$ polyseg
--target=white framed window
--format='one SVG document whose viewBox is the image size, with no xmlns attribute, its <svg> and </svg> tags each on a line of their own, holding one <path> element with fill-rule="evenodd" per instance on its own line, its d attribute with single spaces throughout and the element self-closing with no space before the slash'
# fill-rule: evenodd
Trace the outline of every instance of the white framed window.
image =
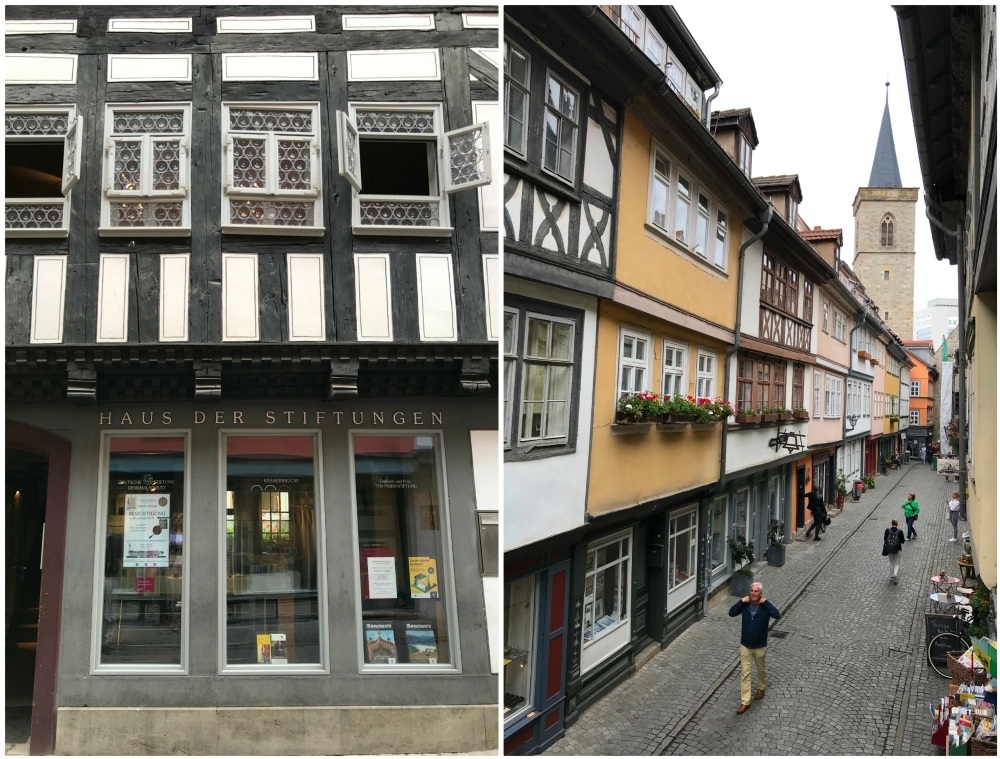
<svg viewBox="0 0 1000 759">
<path fill-rule="evenodd" d="M 747 177 L 751 176 L 752 153 L 753 149 L 750 143 L 742 133 L 737 137 L 739 144 L 739 156 L 738 165 Z"/>
<path fill-rule="evenodd" d="M 687 87 L 685 93 L 685 99 L 690 107 L 700 116 L 701 112 L 702 102 L 704 94 L 700 87 L 694 79 L 695 78 L 689 76 L 687 82 Z"/>
<path fill-rule="evenodd" d="M 714 263 L 716 267 L 724 269 L 728 258 L 727 244 L 728 236 L 728 215 L 726 211 L 718 208 L 716 218 L 716 239 L 714 243 Z"/>
<path fill-rule="evenodd" d="M 504 145 L 521 156 L 525 156 L 526 134 L 530 85 L 530 55 L 505 39 L 504 111 L 505 115 Z"/>
<path fill-rule="evenodd" d="M 829 302 L 825 298 L 823 301 L 822 326 L 822 330 L 827 333 L 829 333 Z"/>
<path fill-rule="evenodd" d="M 921 424 L 920 417 L 920 410 L 909 410 L 909 420 L 911 424 L 916 425 Z"/>
<path fill-rule="evenodd" d="M 710 524 L 707 529 L 711 537 L 711 549 L 710 560 L 713 577 L 718 574 L 724 573 L 729 557 L 727 538 L 729 534 L 729 498 L 728 493 L 715 497 L 710 514 Z"/>
<path fill-rule="evenodd" d="M 824 417 L 840 417 L 841 409 L 842 380 L 831 375 L 826 375 L 826 387 Z"/>
<path fill-rule="evenodd" d="M 588 547 L 585 569 L 585 578 L 581 663 L 584 673 L 628 643 L 630 636 L 629 622 L 631 606 L 631 528 L 593 542 Z"/>
<path fill-rule="evenodd" d="M 670 515 L 668 522 L 667 567 L 667 604 L 668 612 L 693 596 L 696 588 L 698 535 L 698 515 L 696 507 L 691 507 Z"/>
<path fill-rule="evenodd" d="M 504 610 L 503 614 L 504 634 L 504 708 L 503 717 L 506 724 L 529 712 L 534 710 L 536 645 L 538 637 L 537 620 L 538 612 L 538 589 L 539 579 L 536 573 L 504 583 Z"/>
<path fill-rule="evenodd" d="M 813 384 L 813 405 L 812 414 L 814 418 L 820 417 L 822 412 L 821 398 L 823 373 L 819 371 L 814 371 Z"/>
<path fill-rule="evenodd" d="M 546 78 L 546 90 L 544 104 L 543 148 L 542 169 L 572 184 L 574 180 L 576 165 L 576 141 L 579 124 L 579 97 L 577 92 L 566 84 L 556 75 L 549 71 Z"/>
<path fill-rule="evenodd" d="M 863 417 L 867 418 L 871 416 L 871 392 L 872 390 L 871 385 L 862 383 L 862 404 L 861 413 Z"/>
<path fill-rule="evenodd" d="M 682 66 L 674 53 L 668 49 L 667 74 L 667 81 L 668 85 L 679 97 L 683 97 L 687 75 L 686 69 Z"/>
<path fill-rule="evenodd" d="M 692 198 L 692 182 L 682 174 L 678 173 L 674 220 L 674 236 L 681 242 L 687 244 Z"/>
<path fill-rule="evenodd" d="M 516 338 L 518 330 L 518 314 L 516 310 L 504 309 L 503 319 L 504 381 L 504 446 L 509 446 L 511 417 L 513 408 L 514 374 L 516 367 Z"/>
<path fill-rule="evenodd" d="M 649 369 L 649 349 L 650 339 L 649 335 L 622 328 L 620 332 L 619 349 L 619 369 L 618 398 L 628 394 L 642 392 L 649 389 L 648 381 Z"/>
<path fill-rule="evenodd" d="M 620 27 L 629 37 L 633 42 L 638 44 L 643 38 L 645 16 L 636 6 L 628 5 L 622 5 L 620 9 L 620 14 L 619 23 Z"/>
<path fill-rule="evenodd" d="M 223 232 L 246 234 L 318 235 L 324 234 L 321 197 L 320 122 L 318 103 L 301 102 L 291 103 L 222 103 L 224 166 L 222 221 Z"/>
<path fill-rule="evenodd" d="M 663 373 L 662 394 L 664 398 L 671 397 L 676 394 L 687 395 L 687 384 L 686 371 L 688 345 L 668 340 L 664 340 L 663 347 Z"/>
<path fill-rule="evenodd" d="M 10 237 L 64 237 L 68 235 L 70 192 L 79 179 L 83 132 L 83 123 L 74 106 L 8 106 L 5 111 L 6 169 L 5 194 L 5 236 Z"/>
<path fill-rule="evenodd" d="M 920 397 L 920 380 L 912 380 L 910 383 L 910 397 Z"/>
<path fill-rule="evenodd" d="M 190 137 L 191 105 L 187 103 L 159 103 L 155 104 L 110 104 L 106 106 L 103 196 L 100 227 L 102 236 L 123 235 L 190 236 Z"/>
<path fill-rule="evenodd" d="M 447 132 L 443 131 L 443 113 L 441 104 L 411 103 L 351 103 L 348 113 L 338 112 L 338 164 L 340 173 L 353 187 L 353 229 L 356 234 L 387 234 L 441 236 L 451 234 L 447 194 L 490 184 L 491 176 L 489 125 L 485 122 Z"/>
<path fill-rule="evenodd" d="M 565 443 L 568 437 L 575 337 L 575 324 L 572 320 L 528 312 L 525 318 L 525 324 L 521 386 L 521 415 L 519 441 L 522 445 Z"/>
<path fill-rule="evenodd" d="M 668 222 L 670 187 L 670 178 L 672 165 L 670 159 L 660 151 L 654 148 L 654 159 L 652 169 L 650 200 L 650 213 L 652 223 L 666 232 L 669 231 Z"/>
<path fill-rule="evenodd" d="M 700 349 L 697 352 L 697 363 L 696 396 L 714 398 L 714 386 L 715 374 L 716 354 Z"/>
<path fill-rule="evenodd" d="M 711 216 L 710 211 L 710 202 L 708 197 L 701 193 L 698 193 L 698 200 L 695 231 L 694 245 L 693 250 L 700 256 L 707 257 L 709 238 L 709 229 Z"/>
<path fill-rule="evenodd" d="M 646 23 L 645 28 L 644 51 L 647 55 L 661 71 L 665 69 L 667 49 L 663 40 L 650 23 Z"/>
<path fill-rule="evenodd" d="M 737 534 L 744 537 L 748 542 L 752 540 L 751 523 L 750 490 L 749 485 L 736 490 L 734 501 L 732 533 L 733 538 Z"/>
<path fill-rule="evenodd" d="M 844 316 L 840 311 L 835 309 L 833 318 L 834 326 L 833 337 L 841 342 L 845 342 L 846 336 L 846 324 Z"/>
</svg>

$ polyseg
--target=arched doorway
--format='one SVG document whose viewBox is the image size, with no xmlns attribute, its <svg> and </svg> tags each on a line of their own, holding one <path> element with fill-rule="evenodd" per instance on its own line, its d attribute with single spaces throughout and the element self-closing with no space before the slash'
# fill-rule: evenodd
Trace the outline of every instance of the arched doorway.
<svg viewBox="0 0 1000 759">
<path fill-rule="evenodd" d="M 6 700 L 8 723 L 8 742 L 30 741 L 30 754 L 35 755 L 52 754 L 54 749 L 56 676 L 57 672 L 70 455 L 70 444 L 56 435 L 29 425 L 8 421 L 6 425 L 5 486 L 6 528 L 5 604 Z M 21 735 L 11 735 L 13 725 Z"/>
</svg>

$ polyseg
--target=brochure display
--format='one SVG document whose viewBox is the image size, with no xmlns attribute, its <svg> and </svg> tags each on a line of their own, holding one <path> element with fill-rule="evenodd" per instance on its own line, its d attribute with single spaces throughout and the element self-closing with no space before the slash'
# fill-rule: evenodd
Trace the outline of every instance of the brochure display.
<svg viewBox="0 0 1000 759">
<path fill-rule="evenodd" d="M 366 622 L 364 624 L 364 640 L 365 662 L 381 664 L 397 664 L 399 659 L 398 651 L 392 622 Z"/>
<path fill-rule="evenodd" d="M 439 586 L 437 580 L 437 563 L 435 559 L 427 556 L 410 556 L 409 561 L 410 594 L 411 598 L 439 598 Z"/>
<path fill-rule="evenodd" d="M 257 662 L 261 664 L 288 664 L 288 652 L 287 635 L 283 633 L 258 633 L 256 636 Z"/>
<path fill-rule="evenodd" d="M 170 496 L 165 494 L 146 494 L 130 493 L 125 496 L 124 526 L 124 548 L 123 567 L 168 567 L 169 558 Z"/>
<path fill-rule="evenodd" d="M 405 626 L 406 642 L 409 662 L 419 664 L 438 664 L 438 648 L 432 625 L 428 623 L 416 622 L 407 622 Z"/>
</svg>

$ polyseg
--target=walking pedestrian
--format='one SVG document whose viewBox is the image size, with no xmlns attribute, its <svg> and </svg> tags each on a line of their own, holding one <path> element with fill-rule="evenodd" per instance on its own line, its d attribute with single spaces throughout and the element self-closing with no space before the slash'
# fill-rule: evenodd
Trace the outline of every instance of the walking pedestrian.
<svg viewBox="0 0 1000 759">
<path fill-rule="evenodd" d="M 902 544 L 906 543 L 902 531 L 898 529 L 898 521 L 894 519 L 891 522 L 891 527 L 885 530 L 883 541 L 882 555 L 889 557 L 890 577 L 892 584 L 898 584 L 897 578 L 900 564 Z"/>
<path fill-rule="evenodd" d="M 737 714 L 743 714 L 749 709 L 751 696 L 751 667 L 755 663 L 757 672 L 758 688 L 752 697 L 757 700 L 764 698 L 767 687 L 767 679 L 765 661 L 769 618 L 780 619 L 781 613 L 773 604 L 764 598 L 761 582 L 753 582 L 750 587 L 749 595 L 738 600 L 729 611 L 729 616 L 733 617 L 742 614 L 741 642 L 740 646 L 741 678 L 741 703 L 737 710 Z"/>
<path fill-rule="evenodd" d="M 916 500 L 914 493 L 909 493 L 907 501 L 902 506 L 907 526 L 907 530 L 906 539 L 916 539 L 917 533 L 912 524 L 917 520 L 919 512 L 919 505 Z"/>
<path fill-rule="evenodd" d="M 930 464 L 932 456 L 932 449 L 925 445 L 921 447 L 921 457 L 925 463 Z"/>
<path fill-rule="evenodd" d="M 959 491 L 953 491 L 951 498 L 948 502 L 947 506 L 948 510 L 948 514 L 953 530 L 954 536 L 948 542 L 956 542 L 958 533 L 958 525 L 960 510 Z"/>
<path fill-rule="evenodd" d="M 825 531 L 825 524 L 827 516 L 825 505 L 822 498 L 815 488 L 806 494 L 807 506 L 814 520 L 806 532 L 807 539 L 815 528 L 816 532 L 814 540 L 820 540 L 820 533 Z"/>
</svg>

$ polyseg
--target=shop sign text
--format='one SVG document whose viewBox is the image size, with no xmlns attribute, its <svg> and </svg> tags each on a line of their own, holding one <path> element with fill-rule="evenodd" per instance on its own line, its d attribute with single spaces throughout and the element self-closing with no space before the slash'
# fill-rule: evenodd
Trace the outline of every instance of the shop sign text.
<svg viewBox="0 0 1000 759">
<path fill-rule="evenodd" d="M 287 427 L 294 426 L 347 426 L 386 427 L 443 426 L 443 411 L 328 411 L 324 410 L 304 411 L 280 411 L 270 410 L 252 413 L 239 410 L 224 410 L 208 411 L 195 410 L 189 414 L 181 414 L 175 411 L 154 412 L 150 411 L 120 412 L 99 411 L 99 427 L 169 426 L 195 425 L 239 426 L 243 425 Z"/>
</svg>

